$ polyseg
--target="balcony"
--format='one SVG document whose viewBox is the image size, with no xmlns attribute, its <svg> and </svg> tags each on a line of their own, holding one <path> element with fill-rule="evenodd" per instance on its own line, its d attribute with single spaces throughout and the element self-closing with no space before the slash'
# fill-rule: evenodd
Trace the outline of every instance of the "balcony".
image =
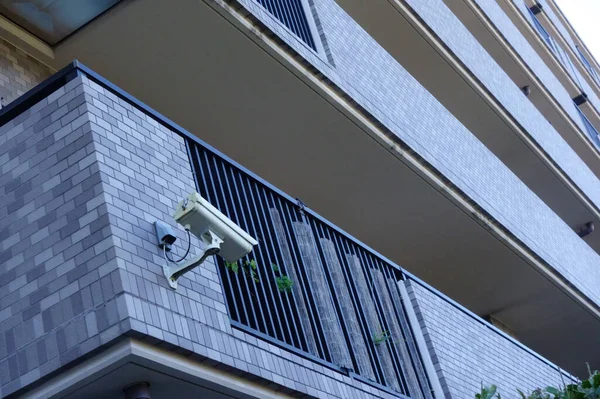
<svg viewBox="0 0 600 399">
<path fill-rule="evenodd" d="M 521 180 L 515 174 L 333 0 L 315 2 L 313 11 L 325 52 L 316 52 L 255 0 L 229 2 L 182 0 L 178 9 L 158 0 L 125 1 L 57 47 L 55 63 L 79 57 L 113 82 L 237 162 L 291 195 L 375 250 L 431 284 L 478 315 L 496 317 L 513 329 L 520 341 L 570 371 L 583 373 L 588 350 L 596 323 L 598 256 L 573 230 L 577 223 L 591 220 L 580 202 L 516 136 L 503 130 L 507 126 L 475 92 L 453 104 L 470 116 L 475 131 L 493 141 L 529 178 Z M 464 80 L 454 72 L 408 23 L 398 23 L 396 10 L 375 8 L 377 18 L 403 33 L 385 36 L 384 44 L 401 37 L 428 51 L 412 53 L 429 57 L 427 74 L 437 70 L 435 94 L 452 82 L 453 90 L 444 90 L 443 102 L 462 96 Z M 551 198 L 574 218 L 573 227 L 564 223 L 524 182 L 538 184 L 544 199 Z M 159 31 L 150 22 L 159 18 L 172 22 L 173 30 Z M 586 336 L 576 338 L 567 321 L 585 326 Z M 566 353 L 555 342 L 573 342 L 574 352 Z M 296 345 L 291 329 L 283 342 Z M 328 349 L 318 355 L 330 362 Z M 521 100 L 523 94 L 515 87 L 512 93 Z M 522 151 L 512 151 L 510 145 L 516 143 Z M 342 263 L 346 252 L 337 254 Z M 270 267 L 268 257 L 262 267 Z"/>
<path fill-rule="evenodd" d="M 569 56 L 546 28 L 540 21 L 542 14 L 535 15 L 522 1 L 509 1 L 491 2 L 471 0 L 446 0 L 445 3 L 469 30 L 479 43 L 510 78 L 517 87 L 528 89 L 527 98 L 595 174 L 599 177 L 600 152 L 589 138 L 573 104 L 572 100 L 581 94 L 582 90 L 586 92 L 578 82 L 579 78 Z M 585 106 L 585 112 L 593 114 L 594 110 L 589 101 Z"/>
<path fill-rule="evenodd" d="M 419 398 L 471 397 L 482 382 L 498 384 L 505 392 L 559 384 L 571 376 L 402 268 L 280 190 L 79 63 L 72 64 L 0 112 L 0 138 L 14 158 L 9 162 L 0 154 L 2 171 L 23 170 L 14 160 L 25 162 L 34 173 L 39 166 L 32 158 L 45 163 L 43 170 L 63 176 L 84 157 L 92 176 L 83 169 L 64 185 L 26 194 L 51 203 L 77 192 L 73 201 L 84 207 L 71 209 L 68 202 L 54 211 L 77 222 L 90 207 L 81 197 L 106 210 L 111 243 L 101 247 L 119 258 L 118 267 L 100 282 L 80 274 L 78 268 L 97 276 L 112 264 L 86 251 L 71 259 L 60 253 L 61 264 L 72 264 L 78 292 L 66 291 L 58 277 L 37 288 L 35 295 L 42 304 L 27 302 L 34 309 L 39 306 L 35 321 L 49 315 L 54 324 L 30 342 L 25 333 L 14 352 L 0 354 L 0 363 L 20 357 L 59 337 L 55 356 L 41 360 L 39 377 L 22 386 L 31 397 L 113 398 L 131 381 L 152 381 L 154 399 L 167 399 L 176 391 L 184 399 L 203 393 L 211 397 L 272 397 L 278 393 L 347 398 L 334 387 L 339 383 L 379 397 Z M 180 192 L 195 189 L 259 241 L 258 247 L 235 267 L 218 260 L 181 278 L 178 291 L 170 291 L 161 273 L 162 257 L 151 231 L 151 222 L 171 212 Z M 45 214 L 30 215 L 16 205 L 22 197 L 10 197 L 27 191 L 12 181 L 4 196 L 23 218 L 11 224 L 7 217 L 0 219 L 2 238 L 9 228 L 36 230 Z M 77 248 L 76 236 L 97 240 L 96 230 L 72 231 L 55 231 L 35 245 L 19 246 L 32 259 L 50 243 L 74 255 L 73 249 L 52 241 L 58 235 Z M 97 332 L 81 345 L 70 335 L 90 315 L 95 316 Z M 66 313 L 59 312 L 65 291 L 89 299 Z M 40 115 L 62 115 L 60 119 L 38 133 L 22 127 L 44 122 Z M 25 370 L 18 367 L 2 387 L 2 394 L 14 394 L 15 374 Z M 323 392 L 299 387 L 327 375 Z M 18 281 L 26 275 L 25 264 L 11 259 Z M 561 314 L 566 303 L 557 297 L 551 312 Z M 86 180 L 98 181 L 104 195 L 93 198 L 87 194 L 99 191 Z M 86 138 L 92 140 L 83 152 L 72 145 Z M 186 336 L 181 325 L 195 325 L 198 332 Z M 23 307 L 23 303 L 7 304 L 5 295 L 0 303 L 8 309 Z M 47 299 L 55 296 L 51 290 L 61 291 L 59 304 Z M 57 134 L 61 138 L 50 147 L 42 145 Z M 291 287 L 278 283 L 283 275 L 293 281 Z M 27 319 L 14 327 L 18 330 L 35 322 Z M 12 334 L 13 317 L 2 326 Z M 227 361 L 227 354 L 240 357 L 241 362 Z M 160 179 L 145 182 L 144 177 L 159 175 Z M 520 373 L 517 365 L 528 367 L 528 374 Z M 64 133 L 68 127 L 78 140 Z M 493 291 L 474 294 L 498 296 Z M 96 302 L 98 293 L 108 300 Z M 126 196 L 138 199 L 123 203 Z M 20 153 L 23 142 L 30 146 Z M 259 388 L 251 382 L 264 381 Z M 61 107 L 72 110 L 63 115 Z"/>
<path fill-rule="evenodd" d="M 575 378 L 513 339 L 505 333 L 485 322 L 455 302 L 441 295 L 434 288 L 411 276 L 406 276 L 406 294 L 414 308 L 428 346 L 434 357 L 434 366 L 443 382 L 443 387 L 446 397 L 457 398 L 470 398 L 474 396 L 473 392 L 478 392 L 482 384 L 487 385 L 492 384 L 497 385 L 502 397 L 516 397 L 518 389 L 528 393 L 540 387 L 559 386 L 571 383 Z"/>
<path fill-rule="evenodd" d="M 571 54 L 581 73 L 581 78 L 586 79 L 589 84 L 588 86 L 597 93 L 600 93 L 600 77 L 597 70 L 590 61 L 593 57 L 585 47 L 583 43 L 554 1 L 540 0 L 540 2 L 543 6 L 544 14 L 548 23 L 564 45 L 568 53 Z"/>
</svg>

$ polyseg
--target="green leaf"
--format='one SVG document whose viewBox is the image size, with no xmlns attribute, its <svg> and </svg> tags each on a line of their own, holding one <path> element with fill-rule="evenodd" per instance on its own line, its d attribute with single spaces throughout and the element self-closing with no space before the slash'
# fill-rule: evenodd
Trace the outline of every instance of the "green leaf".
<svg viewBox="0 0 600 399">
<path fill-rule="evenodd" d="M 229 262 L 225 261 L 224 264 L 225 264 L 225 268 L 237 274 L 239 269 L 237 260 L 236 262 Z"/>
<path fill-rule="evenodd" d="M 375 345 L 379 345 L 390 339 L 391 339 L 391 335 L 388 331 L 384 331 L 380 334 L 374 334 L 372 338 Z M 482 393 L 484 392 L 485 388 L 482 388 Z"/>
<path fill-rule="evenodd" d="M 276 284 L 279 291 L 281 292 L 288 293 L 292 291 L 292 289 L 294 282 L 288 276 L 284 275 L 283 276 L 277 277 L 275 279 Z"/>
<path fill-rule="evenodd" d="M 254 270 L 250 270 L 250 275 L 252 279 L 253 279 L 255 283 L 260 283 L 260 281 L 257 274 Z"/>
<path fill-rule="evenodd" d="M 560 390 L 554 387 L 546 387 L 546 391 L 556 396 L 560 394 Z"/>
<path fill-rule="evenodd" d="M 600 387 L 600 373 L 597 371 L 595 371 L 593 375 L 592 375 L 590 379 L 592 382 L 594 387 L 596 388 Z"/>
</svg>

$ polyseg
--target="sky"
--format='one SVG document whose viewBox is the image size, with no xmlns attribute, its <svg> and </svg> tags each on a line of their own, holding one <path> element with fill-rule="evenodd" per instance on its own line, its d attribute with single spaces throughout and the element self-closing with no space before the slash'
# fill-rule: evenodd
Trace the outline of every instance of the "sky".
<svg viewBox="0 0 600 399">
<path fill-rule="evenodd" d="M 593 55 L 598 62 L 600 62 L 600 0 L 555 0 L 572 25 Z"/>
</svg>

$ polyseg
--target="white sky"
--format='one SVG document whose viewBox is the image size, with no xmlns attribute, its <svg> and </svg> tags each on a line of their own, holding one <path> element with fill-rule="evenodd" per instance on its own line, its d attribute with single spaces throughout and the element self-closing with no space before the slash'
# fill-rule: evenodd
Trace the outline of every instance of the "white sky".
<svg viewBox="0 0 600 399">
<path fill-rule="evenodd" d="M 596 60 L 600 62 L 600 0 L 555 0 L 572 25 L 593 55 Z"/>
</svg>

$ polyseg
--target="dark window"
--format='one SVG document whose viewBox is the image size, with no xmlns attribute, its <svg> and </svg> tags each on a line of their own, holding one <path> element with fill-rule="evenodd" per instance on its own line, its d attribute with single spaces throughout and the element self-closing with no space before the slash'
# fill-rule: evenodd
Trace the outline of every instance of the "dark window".
<svg viewBox="0 0 600 399">
<path fill-rule="evenodd" d="M 50 45 L 56 44 L 119 2 L 121 0 L 32 0 L 28 1 L 6 0 L 0 0 L 0 13 Z"/>
<path fill-rule="evenodd" d="M 301 0 L 255 0 L 274 16 L 304 42 L 312 48 L 316 50 L 316 45 L 310 30 L 310 26 Z"/>
</svg>

